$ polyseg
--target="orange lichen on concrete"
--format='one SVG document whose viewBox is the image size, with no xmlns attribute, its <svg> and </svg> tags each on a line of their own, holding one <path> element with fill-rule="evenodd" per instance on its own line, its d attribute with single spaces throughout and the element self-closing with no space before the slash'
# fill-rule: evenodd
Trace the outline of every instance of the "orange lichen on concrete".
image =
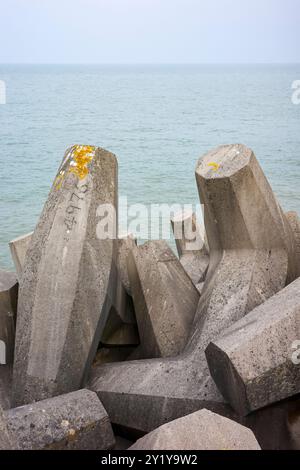
<svg viewBox="0 0 300 470">
<path fill-rule="evenodd" d="M 66 162 L 66 163 L 63 167 L 59 172 L 54 183 L 55 189 L 60 189 L 61 186 L 65 178 L 66 174 L 71 173 L 75 174 L 81 181 L 88 175 L 89 171 L 89 165 L 92 161 L 95 155 L 95 147 L 87 145 L 74 145 Z M 65 165 L 69 165 L 66 170 Z"/>
</svg>

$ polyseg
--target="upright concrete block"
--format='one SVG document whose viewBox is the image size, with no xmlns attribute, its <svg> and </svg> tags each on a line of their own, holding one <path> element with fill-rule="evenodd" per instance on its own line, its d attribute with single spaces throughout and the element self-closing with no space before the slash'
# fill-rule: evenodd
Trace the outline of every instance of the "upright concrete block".
<svg viewBox="0 0 300 470">
<path fill-rule="evenodd" d="M 127 268 L 127 258 L 132 248 L 136 246 L 136 239 L 134 239 L 132 235 L 125 235 L 117 240 L 118 254 L 117 261 L 118 271 L 118 275 L 116 283 L 116 291 L 115 300 L 108 317 L 107 323 L 101 339 L 102 344 L 109 347 L 114 346 L 114 347 L 138 345 L 139 343 L 139 338 L 136 321 Z"/>
<path fill-rule="evenodd" d="M 4 409 L 7 409 L 11 407 L 11 400 L 12 378 L 12 364 L 8 364 L 6 365 L 0 365 L 0 407 Z"/>
<path fill-rule="evenodd" d="M 103 345 L 120 347 L 121 346 L 138 345 L 139 343 L 139 338 L 136 321 L 132 297 L 127 292 L 121 280 L 120 273 L 119 270 L 115 282 L 115 294 L 113 304 L 110 310 L 104 331 L 101 338 L 101 342 Z"/>
<path fill-rule="evenodd" d="M 33 235 L 33 231 L 27 234 L 19 237 L 11 241 L 9 245 L 12 257 L 16 270 L 18 279 L 20 280 L 23 270 L 25 261 L 26 253 L 31 241 Z"/>
<path fill-rule="evenodd" d="M 15 439 L 12 435 L 8 428 L 6 420 L 2 409 L 0 405 L 0 450 L 12 450 L 17 448 L 16 440 Z"/>
<path fill-rule="evenodd" d="M 131 289 L 130 282 L 128 274 L 127 265 L 127 260 L 128 256 L 133 249 L 137 246 L 137 239 L 131 234 L 125 233 L 119 235 L 118 242 L 118 268 L 122 283 L 128 293 L 131 294 Z"/>
<path fill-rule="evenodd" d="M 139 357 L 148 358 L 173 356 L 179 354 L 185 346 L 189 336 L 199 299 L 199 294 L 173 252 L 165 241 L 152 241 L 133 249 L 128 257 L 128 270 L 133 296 L 140 338 Z"/>
<path fill-rule="evenodd" d="M 110 422 L 107 414 L 101 403 L 94 392 L 86 390 L 80 390 L 75 392 L 45 400 L 28 405 L 5 411 L 4 414 L 9 428 L 18 439 L 20 450 L 26 450 L 105 450 L 113 448 L 115 441 Z"/>
<path fill-rule="evenodd" d="M 183 211 L 176 214 L 172 217 L 171 222 L 172 227 L 180 260 L 181 263 L 194 284 L 197 285 L 205 280 L 205 278 L 209 263 L 209 252 L 207 244 L 205 241 L 205 236 L 204 232 L 196 221 L 196 215 L 192 212 Z"/>
<path fill-rule="evenodd" d="M 260 450 L 260 447 L 252 431 L 237 423 L 207 410 L 203 410 L 196 412 L 163 425 L 137 441 L 129 450 L 154 450 L 158 451 L 167 450 L 228 450 L 232 451 L 237 450 Z"/>
<path fill-rule="evenodd" d="M 3 365 L 12 364 L 14 355 L 15 335 L 15 330 L 18 295 L 18 282 L 15 274 L 13 273 L 0 270 L 0 369 Z"/>
<path fill-rule="evenodd" d="M 135 431 L 149 432 L 162 424 L 202 408 L 206 408 L 225 416 L 233 416 L 233 411 L 224 401 L 210 375 L 205 356 L 205 348 L 226 329 L 284 287 L 287 282 L 295 277 L 294 242 L 288 223 L 252 151 L 241 145 L 231 145 L 218 148 L 204 156 L 197 165 L 196 174 L 201 202 L 204 206 L 204 220 L 210 251 L 210 264 L 187 346 L 181 355 L 171 358 L 135 361 L 118 364 L 106 364 L 95 369 L 91 378 L 90 386 L 100 397 L 113 423 L 119 424 Z"/>
<path fill-rule="evenodd" d="M 211 374 L 223 396 L 240 415 L 245 415 L 253 411 L 300 393 L 300 278 L 291 284 L 254 310 L 245 317 L 224 332 L 221 337 L 209 344 L 206 354 Z M 293 343 L 299 348 L 297 356 L 297 347 L 293 352 Z"/>
<path fill-rule="evenodd" d="M 285 215 L 291 227 L 295 240 L 295 256 L 297 263 L 297 277 L 300 277 L 300 220 L 298 215 L 297 212 L 294 212 L 290 211 L 292 212 L 287 212 Z"/>
<path fill-rule="evenodd" d="M 17 327 L 13 384 L 13 396 L 15 406 L 29 403 L 78 389 L 84 384 L 104 329 L 115 294 L 116 276 L 116 241 L 110 238 L 99 239 L 99 225 L 108 208 L 111 216 L 105 223 L 109 223 L 111 231 L 116 233 L 116 222 L 113 212 L 117 207 L 117 161 L 115 156 L 102 149 L 89 146 L 74 146 L 67 151 L 52 188 L 26 254 L 25 268 L 21 279 Z"/>
</svg>

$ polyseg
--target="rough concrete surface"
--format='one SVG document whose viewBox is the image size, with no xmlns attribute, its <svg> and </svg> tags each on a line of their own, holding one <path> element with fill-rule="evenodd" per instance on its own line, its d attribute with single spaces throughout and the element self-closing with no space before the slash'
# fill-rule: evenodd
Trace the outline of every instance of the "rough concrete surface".
<svg viewBox="0 0 300 470">
<path fill-rule="evenodd" d="M 58 173 L 27 251 L 24 270 L 20 286 L 13 383 L 13 399 L 15 406 L 29 403 L 81 388 L 85 381 L 98 346 L 115 294 L 116 264 L 116 240 L 99 238 L 97 234 L 99 219 L 99 207 L 105 204 L 112 208 L 117 208 L 117 162 L 116 157 L 103 149 L 86 146 L 74 146 L 67 151 Z M 116 222 L 114 218 L 112 223 L 115 228 Z"/>
<path fill-rule="evenodd" d="M 169 358 L 135 361 L 117 364 L 106 364 L 93 370 L 90 386 L 98 394 L 108 413 L 112 422 L 133 431 L 148 432 L 167 422 L 205 407 L 224 416 L 234 416 L 232 409 L 225 403 L 210 375 L 205 356 L 205 348 L 226 329 L 280 290 L 297 275 L 294 257 L 295 241 L 288 223 L 252 151 L 239 144 L 220 147 L 204 156 L 197 165 L 196 176 L 201 202 L 204 206 L 204 219 L 210 254 L 210 264 L 187 346 L 180 356 Z"/>
</svg>

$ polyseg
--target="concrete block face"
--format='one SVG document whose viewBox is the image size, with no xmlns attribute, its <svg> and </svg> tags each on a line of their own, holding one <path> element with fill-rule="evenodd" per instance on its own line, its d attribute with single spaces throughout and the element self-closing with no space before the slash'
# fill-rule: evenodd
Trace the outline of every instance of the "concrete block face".
<svg viewBox="0 0 300 470">
<path fill-rule="evenodd" d="M 206 355 L 211 373 L 223 396 L 240 415 L 245 415 L 251 412 L 300 393 L 300 289 L 300 279 L 297 280 L 255 309 L 244 318 L 223 333 L 221 337 L 211 343 L 206 350 Z M 293 344 L 298 341 L 299 352 L 293 350 Z"/>
<path fill-rule="evenodd" d="M 159 357 L 166 357 L 179 354 L 185 347 L 192 325 L 199 299 L 199 293 L 185 272 L 180 263 L 166 242 L 162 241 L 154 241 L 134 248 L 128 256 L 128 268 L 141 344 L 139 348 L 139 355 L 144 358 Z"/>
<path fill-rule="evenodd" d="M 128 274 L 127 265 L 127 259 L 132 249 L 134 249 L 137 245 L 137 241 L 135 237 L 131 234 L 120 234 L 117 244 L 118 246 L 118 269 L 121 279 L 122 283 L 126 290 L 128 294 L 131 294 L 131 289 L 130 282 Z"/>
<path fill-rule="evenodd" d="M 0 368 L 8 364 L 12 364 L 14 355 L 15 335 L 15 329 L 17 309 L 18 293 L 18 282 L 15 274 L 7 271 L 0 270 Z"/>
<path fill-rule="evenodd" d="M 163 425 L 137 441 L 129 450 L 217 450 L 260 450 L 260 447 L 252 431 L 237 423 L 204 409 L 200 411 L 178 419 Z"/>
<path fill-rule="evenodd" d="M 4 409 L 7 409 L 11 407 L 11 400 L 12 378 L 12 364 L 7 364 L 9 365 L 1 365 L 0 368 L 0 407 Z"/>
<path fill-rule="evenodd" d="M 15 406 L 26 404 L 81 388 L 84 383 L 104 329 L 115 294 L 116 276 L 116 242 L 111 239 L 98 239 L 98 224 L 101 219 L 99 210 L 104 204 L 117 209 L 117 157 L 102 149 L 88 146 L 74 146 L 67 151 L 55 180 L 26 254 L 25 265 L 20 287 L 16 341 L 13 386 L 13 398 Z M 114 231 L 116 223 L 114 219 L 112 225 Z"/>
<path fill-rule="evenodd" d="M 117 239 L 117 273 L 118 271 L 113 305 L 110 311 L 106 325 L 100 342 L 105 346 L 113 346 L 114 347 L 138 345 L 140 341 L 138 333 L 132 297 L 127 268 L 127 257 L 133 247 L 136 247 L 136 240 L 130 234 Z"/>
<path fill-rule="evenodd" d="M 5 416 L 2 408 L 0 405 L 0 450 L 13 450 L 18 448 L 16 440 L 8 428 Z"/>
<path fill-rule="evenodd" d="M 297 265 L 297 277 L 300 277 L 300 220 L 298 215 L 297 212 L 294 212 L 290 211 L 292 212 L 287 212 L 285 215 L 289 223 L 293 233 L 295 240 L 295 250 L 294 254 L 296 259 Z"/>
<path fill-rule="evenodd" d="M 197 223 L 195 214 L 191 212 L 182 212 L 174 215 L 171 222 L 180 261 L 193 283 L 196 285 L 204 281 L 207 271 L 209 263 L 209 250 L 205 239 L 204 228 L 202 231 Z"/>
<path fill-rule="evenodd" d="M 26 253 L 32 238 L 33 232 L 21 236 L 13 240 L 9 244 L 10 250 L 17 274 L 18 279 L 20 280 L 23 270 L 25 261 Z"/>
<path fill-rule="evenodd" d="M 4 412 L 6 420 L 10 429 L 18 439 L 20 450 L 104 450 L 113 448 L 115 441 L 110 422 L 107 414 L 100 401 L 94 393 L 84 389 L 78 391 L 9 410 Z"/>
<path fill-rule="evenodd" d="M 166 422 L 200 409 L 205 408 L 227 417 L 236 418 L 236 413 L 225 402 L 210 375 L 204 350 L 229 327 L 282 289 L 297 276 L 294 256 L 295 242 L 289 225 L 252 151 L 241 145 L 221 146 L 205 155 L 197 164 L 196 177 L 201 202 L 204 206 L 204 219 L 209 248 L 210 263 L 187 344 L 182 354 L 169 358 L 132 361 L 121 364 L 106 364 L 94 369 L 91 377 L 90 388 L 96 392 L 106 408 L 113 423 L 122 425 L 133 430 L 148 432 Z M 149 285 L 149 273 L 144 285 Z"/>
<path fill-rule="evenodd" d="M 122 346 L 138 345 L 140 341 L 137 327 L 133 302 L 131 295 L 128 294 L 122 282 L 120 275 L 120 271 L 118 270 L 115 289 L 115 293 L 112 307 L 111 307 L 105 327 L 101 339 L 101 344 L 108 346 L 113 346 L 117 347 Z"/>
</svg>

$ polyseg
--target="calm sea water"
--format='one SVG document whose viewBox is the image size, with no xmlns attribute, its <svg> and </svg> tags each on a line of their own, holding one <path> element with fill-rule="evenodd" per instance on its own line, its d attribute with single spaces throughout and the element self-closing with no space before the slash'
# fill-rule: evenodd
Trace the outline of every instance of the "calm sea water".
<svg viewBox="0 0 300 470">
<path fill-rule="evenodd" d="M 8 66 L 0 65 L 0 80 L 5 80 L 7 88 L 7 105 L 0 105 L 0 157 L 1 161 L 0 224 L 0 266 L 6 268 L 12 267 L 7 243 L 13 238 L 30 231 L 34 228 L 65 149 L 73 143 L 87 143 L 102 146 L 115 153 L 119 160 L 119 193 L 128 196 L 129 203 L 195 203 L 198 199 L 194 175 L 197 159 L 208 150 L 224 143 L 243 143 L 253 148 L 284 209 L 300 211 L 300 106 L 291 104 L 292 82 L 300 78 L 300 65 L 290 66 Z"/>
</svg>

